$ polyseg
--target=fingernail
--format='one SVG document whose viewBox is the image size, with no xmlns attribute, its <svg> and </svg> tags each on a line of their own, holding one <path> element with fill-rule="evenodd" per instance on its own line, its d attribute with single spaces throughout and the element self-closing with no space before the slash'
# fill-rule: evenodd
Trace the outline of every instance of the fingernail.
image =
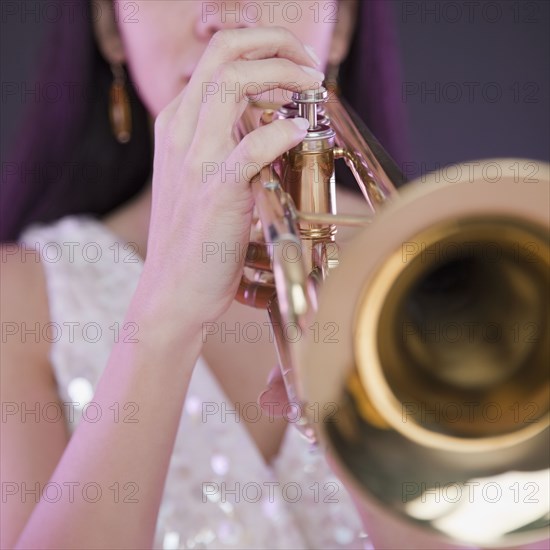
<svg viewBox="0 0 550 550">
<path fill-rule="evenodd" d="M 258 397 L 257 403 L 261 406 L 267 395 L 270 393 L 270 389 L 266 389 L 268 390 L 263 391 Z"/>
<path fill-rule="evenodd" d="M 304 45 L 304 47 L 307 52 L 313 61 L 319 66 L 321 62 L 315 51 L 312 46 L 308 45 Z"/>
<path fill-rule="evenodd" d="M 304 118 L 292 118 L 291 121 L 302 130 L 308 130 L 310 126 L 310 124 L 308 120 Z"/>
<path fill-rule="evenodd" d="M 302 70 L 310 75 L 318 81 L 320 82 L 324 81 L 325 77 L 324 73 L 313 68 L 305 66 L 301 66 Z"/>
</svg>

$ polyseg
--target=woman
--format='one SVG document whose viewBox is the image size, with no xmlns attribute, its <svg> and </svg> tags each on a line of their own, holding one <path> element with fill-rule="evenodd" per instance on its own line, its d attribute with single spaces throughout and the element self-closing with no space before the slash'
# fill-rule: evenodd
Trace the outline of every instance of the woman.
<svg viewBox="0 0 550 550">
<path fill-rule="evenodd" d="M 243 11 L 238 21 L 228 8 L 242 10 L 247 3 L 186 2 L 116 2 L 114 11 L 107 0 L 98 2 L 94 26 L 98 49 L 114 70 L 125 62 L 141 99 L 155 122 L 155 152 L 151 186 L 140 180 L 141 193 L 118 207 L 78 204 L 78 192 L 60 209 L 70 179 L 59 178 L 38 201 L 34 193 L 7 192 L 15 213 L 3 220 L 6 238 L 14 238 L 22 227 L 34 221 L 53 221 L 68 213 L 95 211 L 106 215 L 100 220 L 75 216 L 24 232 L 21 247 L 7 246 L 3 268 L 3 317 L 15 327 L 39 327 L 38 338 L 6 337 L 2 360 L 2 402 L 10 404 L 2 430 L 2 469 L 7 491 L 2 503 L 2 547 L 106 547 L 145 548 L 153 544 L 163 547 L 360 547 L 365 537 L 347 496 L 319 457 L 311 455 L 295 431 L 268 415 L 230 413 L 242 404 L 254 403 L 275 360 L 264 316 L 232 304 L 242 269 L 242 256 L 204 258 L 204 243 L 226 244 L 229 250 L 246 250 L 253 206 L 248 179 L 234 167 L 267 163 L 302 140 L 306 132 L 304 121 L 275 121 L 235 143 L 230 131 L 248 104 L 245 95 L 204 94 L 205 84 L 265 91 L 315 88 L 325 75 L 318 69 L 338 65 L 347 55 L 358 3 L 340 1 L 338 17 L 330 17 L 331 2 L 300 2 L 303 16 L 293 23 L 285 10 L 265 11 L 259 19 Z M 266 331 L 257 345 L 229 335 L 251 319 Z M 218 172 L 205 178 L 204 166 L 213 164 L 237 175 L 227 182 Z M 354 197 L 343 193 L 342 210 L 358 209 Z M 63 255 L 55 262 L 46 254 L 54 242 Z M 212 326 L 228 328 L 226 338 L 204 331 Z M 41 254 L 41 262 L 27 260 L 31 246 Z M 124 165 L 119 178 L 130 180 L 136 175 Z M 77 131 L 64 140 L 86 141 Z M 29 421 L 28 412 L 37 403 L 39 413 Z M 44 145 L 43 127 L 39 150 L 57 145 Z M 108 188 L 118 184 L 118 178 L 103 183 Z M 127 199 L 127 189 L 113 201 Z M 63 254 L 68 245 L 77 255 Z"/>
</svg>

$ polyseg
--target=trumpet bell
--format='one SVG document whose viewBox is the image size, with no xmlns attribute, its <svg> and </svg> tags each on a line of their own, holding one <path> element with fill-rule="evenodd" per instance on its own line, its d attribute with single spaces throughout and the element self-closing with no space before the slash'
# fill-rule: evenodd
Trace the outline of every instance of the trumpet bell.
<svg viewBox="0 0 550 550">
<path fill-rule="evenodd" d="M 549 502 L 549 395 L 550 324 L 548 319 L 550 258 L 549 242 L 550 165 L 536 163 L 538 182 L 518 182 L 515 174 L 506 172 L 512 161 L 495 161 L 504 176 L 496 183 L 471 179 L 467 165 L 457 167 L 467 177 L 453 184 L 440 184 L 436 173 L 427 182 L 410 184 L 341 255 L 340 266 L 321 287 L 316 323 L 321 327 L 331 324 L 339 330 L 332 340 L 302 342 L 297 367 L 300 392 L 309 410 L 324 411 L 323 422 L 316 424 L 318 438 L 331 450 L 343 477 L 349 480 L 353 492 L 388 513 L 392 520 L 419 530 L 437 547 L 453 541 L 488 548 L 524 545 L 548 538 Z"/>
</svg>

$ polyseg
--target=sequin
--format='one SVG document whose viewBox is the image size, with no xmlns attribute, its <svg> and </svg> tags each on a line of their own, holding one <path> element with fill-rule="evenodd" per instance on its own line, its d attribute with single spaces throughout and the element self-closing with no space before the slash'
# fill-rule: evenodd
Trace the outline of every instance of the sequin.
<svg viewBox="0 0 550 550">
<path fill-rule="evenodd" d="M 81 409 L 92 400 L 94 392 L 92 385 L 86 378 L 78 377 L 70 381 L 67 390 L 70 397 L 73 403 L 77 403 L 76 408 Z"/>
<path fill-rule="evenodd" d="M 179 533 L 172 531 L 165 533 L 163 540 L 163 550 L 175 550 L 179 549 L 180 545 L 180 537 Z"/>
<path fill-rule="evenodd" d="M 343 545 L 348 545 L 353 541 L 354 537 L 354 532 L 350 529 L 346 527 L 341 526 L 335 528 L 334 533 L 334 538 L 338 544 Z"/>
<path fill-rule="evenodd" d="M 208 528 L 204 528 L 196 535 L 195 535 L 194 539 L 197 544 L 201 544 L 208 545 L 216 539 L 216 535 L 212 530 Z"/>
<path fill-rule="evenodd" d="M 231 503 L 224 500 L 224 501 L 219 502 L 219 506 L 222 511 L 226 514 L 229 515 L 233 513 L 234 509 L 233 505 Z"/>
<path fill-rule="evenodd" d="M 239 540 L 242 531 L 242 527 L 234 521 L 224 521 L 219 525 L 218 530 L 218 537 L 220 541 L 224 544 L 229 545 L 236 545 Z"/>
<path fill-rule="evenodd" d="M 195 395 L 191 395 L 187 397 L 185 404 L 185 409 L 188 414 L 192 416 L 198 416 L 201 412 L 202 406 L 202 402 L 200 398 Z"/>
<path fill-rule="evenodd" d="M 206 498 L 208 501 L 216 503 L 220 501 L 221 497 L 220 492 L 219 490 L 215 490 L 215 486 L 210 486 L 206 483 L 203 487 L 203 493 Z M 204 503 L 204 499 L 203 497 L 203 501 Z"/>
<path fill-rule="evenodd" d="M 217 454 L 212 456 L 211 461 L 211 466 L 213 471 L 218 475 L 222 476 L 226 475 L 229 469 L 229 462 L 226 456 L 221 454 Z"/>
<path fill-rule="evenodd" d="M 262 510 L 264 515 L 269 518 L 273 519 L 277 519 L 278 516 L 280 516 L 280 505 L 278 500 L 269 498 L 262 502 Z"/>
</svg>

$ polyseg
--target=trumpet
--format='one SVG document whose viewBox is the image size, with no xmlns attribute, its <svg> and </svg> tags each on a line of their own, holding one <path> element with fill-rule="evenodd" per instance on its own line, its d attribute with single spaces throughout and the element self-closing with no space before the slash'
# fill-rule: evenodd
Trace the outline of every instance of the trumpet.
<svg viewBox="0 0 550 550">
<path fill-rule="evenodd" d="M 322 88 L 295 93 L 291 104 L 261 114 L 261 124 L 269 124 L 274 118 L 305 117 L 311 124 L 304 141 L 262 170 L 251 180 L 257 215 L 237 300 L 248 305 L 267 308 L 273 329 L 279 361 L 290 401 L 301 410 L 297 426 L 308 440 L 326 445 L 343 475 L 364 501 L 428 536 L 434 545 L 459 543 L 487 548 L 520 546 L 548 539 L 549 517 L 550 323 L 548 318 L 550 257 L 549 241 L 550 165 L 515 159 L 497 159 L 486 162 L 498 175 L 472 174 L 471 165 L 457 165 L 462 176 L 442 184 L 440 173 L 431 174 L 425 182 L 413 182 L 397 193 L 402 174 L 374 137 L 339 98 Z M 342 158 L 354 176 L 367 204 L 364 217 L 337 214 L 335 195 L 335 162 Z M 307 337 L 289 338 L 289 326 L 306 336 L 311 322 L 338 327 L 338 338 L 322 343 Z M 366 226 L 340 256 L 336 240 L 338 225 Z M 521 181 L 516 168 L 528 163 L 536 177 Z M 240 136 L 254 128 L 255 120 L 243 118 Z M 319 420 L 311 411 L 324 411 Z"/>
</svg>

